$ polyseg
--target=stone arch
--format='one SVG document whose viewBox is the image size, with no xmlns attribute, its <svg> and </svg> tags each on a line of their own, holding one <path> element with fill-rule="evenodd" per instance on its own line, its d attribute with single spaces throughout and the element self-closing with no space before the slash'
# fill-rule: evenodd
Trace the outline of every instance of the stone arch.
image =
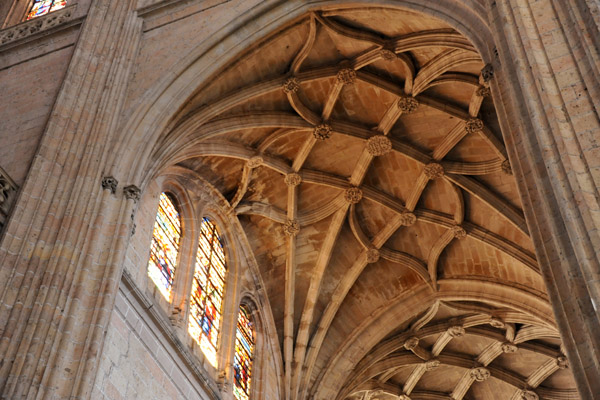
<svg viewBox="0 0 600 400">
<path fill-rule="evenodd" d="M 185 103 L 203 84 L 233 61 L 236 56 L 290 22 L 315 9 L 344 6 L 334 0 L 314 2 L 308 5 L 301 1 L 295 0 L 282 5 L 272 6 L 270 3 L 260 7 L 261 16 L 251 14 L 246 17 L 255 19 L 249 28 L 243 24 L 225 27 L 220 33 L 202 44 L 179 64 L 179 69 L 166 76 L 152 91 L 145 96 L 146 100 L 134 113 L 124 126 L 123 130 L 132 134 L 121 136 L 127 140 L 115 146 L 118 150 L 113 156 L 111 169 L 132 171 L 125 180 L 135 182 L 148 182 L 148 169 L 152 169 L 151 153 L 160 136 L 165 135 L 177 125 L 177 113 Z M 411 0 L 401 2 L 386 0 L 360 2 L 367 6 L 371 5 L 396 8 L 404 8 L 436 17 L 448 23 L 464 35 L 473 43 L 483 59 L 492 59 L 493 41 L 489 26 L 485 23 L 484 10 L 478 1 L 443 3 L 432 1 L 427 3 Z M 189 82 L 202 82 L 197 86 L 189 85 Z M 351 4 L 356 7 L 356 1 Z M 250 35 L 247 29 L 252 29 Z"/>
</svg>

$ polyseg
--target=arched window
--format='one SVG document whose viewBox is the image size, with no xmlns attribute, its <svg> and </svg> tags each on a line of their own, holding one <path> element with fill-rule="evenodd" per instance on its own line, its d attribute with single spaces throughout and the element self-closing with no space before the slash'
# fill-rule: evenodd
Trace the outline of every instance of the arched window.
<svg viewBox="0 0 600 400">
<path fill-rule="evenodd" d="M 34 0 L 32 7 L 29 12 L 27 16 L 27 20 L 47 14 L 47 13 L 61 9 L 65 7 L 67 3 L 67 0 Z"/>
<path fill-rule="evenodd" d="M 195 270 L 190 301 L 189 325 L 188 330 L 190 334 L 196 341 L 209 362 L 216 367 L 217 343 L 220 327 L 225 280 L 227 266 L 222 242 L 216 226 L 205 216 L 202 221 L 196 260 Z"/>
<path fill-rule="evenodd" d="M 236 336 L 235 353 L 233 366 L 234 370 L 234 378 L 233 393 L 238 400 L 249 400 L 252 366 L 254 354 L 255 337 L 254 328 L 248 309 L 244 306 L 240 306 L 240 310 L 238 318 Z"/>
<path fill-rule="evenodd" d="M 175 203 L 171 196 L 163 192 L 160 196 L 159 205 L 154 227 L 151 247 L 150 258 L 148 266 L 148 276 L 151 278 L 167 301 L 170 301 L 174 273 L 176 266 L 180 240 L 181 236 L 181 222 L 178 209 L 176 208 Z"/>
</svg>

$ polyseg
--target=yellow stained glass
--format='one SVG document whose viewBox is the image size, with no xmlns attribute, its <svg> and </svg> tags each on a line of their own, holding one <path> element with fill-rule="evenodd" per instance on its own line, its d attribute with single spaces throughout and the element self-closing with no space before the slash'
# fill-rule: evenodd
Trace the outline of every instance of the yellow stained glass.
<svg viewBox="0 0 600 400">
<path fill-rule="evenodd" d="M 225 283 L 226 267 L 225 257 L 221 239 L 215 224 L 205 217 L 202 222 L 197 253 L 195 270 L 190 301 L 190 311 L 188 331 L 200 346 L 202 351 L 210 363 L 216 367 L 217 363 L 216 357 Z"/>
<path fill-rule="evenodd" d="M 233 390 L 235 397 L 239 400 L 248 400 L 250 393 L 251 376 L 254 353 L 255 337 L 254 328 L 248 310 L 243 306 L 241 306 L 238 318 L 236 334 L 235 354 L 233 367 L 234 369 L 234 383 Z"/>
<path fill-rule="evenodd" d="M 148 275 L 153 281 L 165 299 L 170 300 L 174 272 L 176 266 L 180 240 L 181 236 L 181 223 L 178 210 L 170 196 L 163 192 L 160 196 L 159 205 L 154 227 L 148 269 Z"/>
</svg>

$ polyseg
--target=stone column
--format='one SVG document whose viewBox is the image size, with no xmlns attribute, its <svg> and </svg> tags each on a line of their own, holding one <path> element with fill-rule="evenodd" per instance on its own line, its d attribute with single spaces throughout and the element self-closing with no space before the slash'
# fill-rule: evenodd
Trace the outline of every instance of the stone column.
<svg viewBox="0 0 600 400">
<path fill-rule="evenodd" d="M 498 56 L 492 63 L 495 72 L 491 85 L 509 155 L 518 184 L 529 229 L 559 327 L 582 399 L 593 399 L 600 391 L 600 238 L 600 123 L 599 112 L 600 96 L 598 3 L 590 0 L 513 0 L 497 1 L 487 0 L 487 6 L 492 30 L 495 34 Z"/>
<path fill-rule="evenodd" d="M 140 190 L 135 187 L 118 188 L 116 179 L 103 179 L 107 157 L 113 150 L 110 145 L 115 139 L 117 119 L 141 33 L 141 24 L 132 9 L 133 0 L 95 0 L 92 5 L 84 25 L 63 85 L 50 118 L 39 149 L 6 229 L 6 234 L 0 246 L 0 395 L 2 399 L 27 398 L 46 399 L 88 398 L 91 392 L 104 337 L 119 281 L 125 249 L 131 230 L 131 216 Z"/>
</svg>

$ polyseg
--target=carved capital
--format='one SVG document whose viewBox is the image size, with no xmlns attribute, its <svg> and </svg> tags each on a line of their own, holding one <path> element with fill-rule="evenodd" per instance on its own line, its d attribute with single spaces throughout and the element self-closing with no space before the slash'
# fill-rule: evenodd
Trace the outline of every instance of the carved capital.
<svg viewBox="0 0 600 400">
<path fill-rule="evenodd" d="M 118 185 L 118 181 L 113 177 L 111 176 L 107 176 L 102 178 L 102 182 L 101 183 L 103 190 L 110 190 L 112 194 L 115 194 Z"/>
<path fill-rule="evenodd" d="M 351 187 L 347 189 L 346 190 L 344 194 L 344 198 L 348 203 L 352 204 L 356 204 L 360 202 L 362 198 L 362 191 L 360 188 L 356 187 Z"/>
<path fill-rule="evenodd" d="M 518 351 L 518 347 L 513 343 L 508 342 L 501 344 L 501 348 L 503 352 L 504 353 L 515 353 Z"/>
<path fill-rule="evenodd" d="M 569 367 L 569 363 L 567 358 L 564 356 L 558 356 L 556 359 L 556 364 L 559 368 L 560 369 L 565 369 Z"/>
<path fill-rule="evenodd" d="M 430 163 L 425 166 L 423 171 L 426 177 L 430 180 L 438 179 L 439 178 L 443 177 L 444 173 L 444 169 L 442 165 L 438 163 L 433 162 L 431 163 Z"/>
<path fill-rule="evenodd" d="M 299 90 L 300 86 L 298 81 L 295 77 L 291 77 L 286 80 L 282 86 L 282 89 L 286 94 L 291 93 L 295 93 Z"/>
<path fill-rule="evenodd" d="M 374 248 L 369 248 L 371 249 L 368 249 L 366 254 L 367 258 L 367 263 L 374 263 L 378 261 L 380 257 L 380 253 L 378 249 Z"/>
<path fill-rule="evenodd" d="M 247 166 L 252 169 L 256 168 L 262 165 L 264 161 L 262 157 L 260 156 L 254 156 L 247 160 Z"/>
<path fill-rule="evenodd" d="M 283 224 L 283 229 L 285 233 L 289 236 L 294 236 L 298 234 L 300 230 L 300 228 L 299 223 L 295 220 L 288 219 L 284 225 Z"/>
<path fill-rule="evenodd" d="M 409 338 L 408 338 L 403 345 L 405 349 L 411 351 L 415 349 L 419 344 L 419 338 L 414 336 Z"/>
<path fill-rule="evenodd" d="M 431 371 L 439 367 L 440 365 L 441 364 L 439 360 L 435 359 L 432 359 L 425 362 L 425 370 L 427 371 Z"/>
<path fill-rule="evenodd" d="M 314 127 L 313 134 L 316 139 L 320 140 L 324 140 L 328 139 L 331 135 L 332 130 L 330 125 L 324 123 Z"/>
<path fill-rule="evenodd" d="M 502 172 L 508 175 L 512 175 L 512 168 L 509 160 L 507 159 L 503 161 L 501 165 Z"/>
<path fill-rule="evenodd" d="M 392 144 L 390 140 L 387 136 L 383 135 L 377 135 L 369 138 L 367 142 L 367 151 L 373 156 L 381 156 L 386 154 L 392 150 Z"/>
<path fill-rule="evenodd" d="M 414 97 L 407 96 L 404 96 L 399 99 L 397 103 L 399 109 L 401 110 L 405 113 L 410 113 L 415 112 L 419 105 L 418 99 L 417 101 Z"/>
<path fill-rule="evenodd" d="M 128 200 L 133 199 L 136 203 L 140 198 L 141 194 L 141 190 L 136 186 L 134 185 L 131 185 L 124 187 L 123 192 L 125 196 Z"/>
<path fill-rule="evenodd" d="M 465 332 L 465 330 L 462 326 L 456 325 L 457 326 L 453 326 L 447 329 L 447 333 L 453 338 L 464 336 Z"/>
<path fill-rule="evenodd" d="M 488 82 L 493 78 L 494 74 L 494 70 L 493 66 L 489 63 L 485 65 L 481 71 L 481 75 L 482 77 L 484 82 Z"/>
<path fill-rule="evenodd" d="M 356 78 L 356 72 L 354 69 L 350 68 L 344 68 L 340 70 L 339 70 L 337 74 L 337 81 L 345 85 L 353 84 L 355 82 Z"/>
<path fill-rule="evenodd" d="M 469 134 L 477 132 L 482 130 L 484 125 L 482 120 L 477 118 L 471 118 L 466 121 L 465 126 L 466 133 Z"/>
<path fill-rule="evenodd" d="M 480 97 L 489 97 L 491 94 L 489 87 L 483 86 L 479 86 L 477 90 L 476 91 L 476 95 Z"/>
<path fill-rule="evenodd" d="M 406 226 L 411 226 L 415 223 L 417 219 L 415 214 L 411 212 L 406 211 L 399 215 L 401 225 Z"/>
<path fill-rule="evenodd" d="M 301 176 L 299 174 L 295 173 L 290 173 L 285 176 L 285 182 L 287 186 L 296 186 L 300 184 L 302 180 Z"/>
<path fill-rule="evenodd" d="M 455 225 L 451 228 L 455 239 L 462 239 L 466 237 L 467 235 L 467 233 L 465 229 L 460 225 Z"/>
<path fill-rule="evenodd" d="M 539 396 L 534 391 L 530 390 L 522 390 L 519 395 L 519 399 L 522 400 L 539 400 Z"/>
</svg>

